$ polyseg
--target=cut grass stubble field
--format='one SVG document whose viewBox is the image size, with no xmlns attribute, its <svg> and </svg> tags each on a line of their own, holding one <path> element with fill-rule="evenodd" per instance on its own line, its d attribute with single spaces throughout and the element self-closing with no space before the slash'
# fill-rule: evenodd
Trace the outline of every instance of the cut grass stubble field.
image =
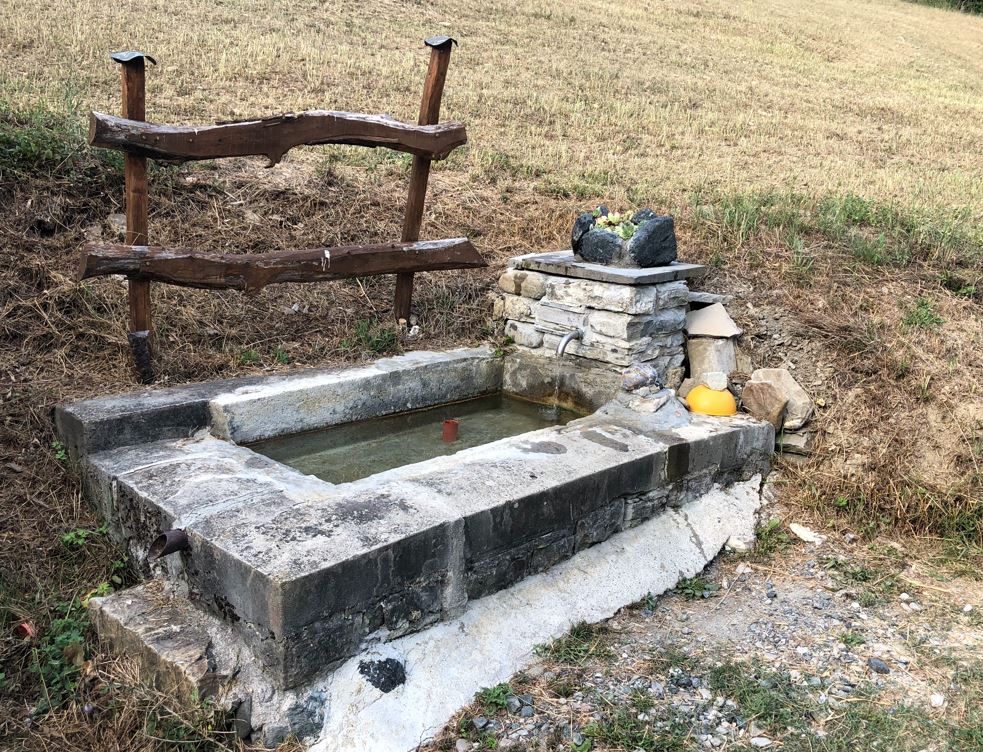
<svg viewBox="0 0 983 752">
<path fill-rule="evenodd" d="M 125 559 L 102 535 L 52 434 L 49 411 L 55 402 L 135 388 L 125 340 L 125 290 L 116 280 L 74 283 L 76 251 L 88 237 L 114 237 L 104 218 L 122 209 L 122 178 L 117 155 L 91 153 L 83 139 L 87 109 L 118 112 L 118 71 L 106 55 L 114 49 L 141 48 L 159 58 L 148 74 L 149 119 L 190 123 L 324 107 L 415 117 L 426 58 L 420 39 L 436 32 L 457 35 L 442 115 L 467 123 L 472 144 L 434 168 L 423 237 L 470 236 L 492 264 L 487 272 L 421 275 L 415 300 L 423 340 L 403 344 L 389 321 L 391 279 L 270 288 L 256 296 L 154 287 L 160 370 L 168 384 L 267 370 L 355 361 L 414 347 L 440 347 L 498 338 L 487 293 L 509 255 L 565 247 L 574 212 L 602 201 L 619 208 L 645 204 L 676 214 L 683 258 L 712 265 L 709 288 L 738 294 L 733 308 L 756 366 L 791 365 L 821 406 L 819 451 L 813 460 L 785 466 L 786 494 L 808 515 L 862 532 L 934 536 L 940 552 L 974 553 L 982 539 L 983 325 L 980 314 L 983 207 L 983 19 L 899 2 L 777 2 L 609 3 L 339 2 L 128 3 L 6 0 L 0 42 L 0 373 L 3 379 L 0 460 L 9 472 L 0 497 L 5 522 L 0 559 L 0 734 L 23 734 L 31 709 L 63 705 L 34 722 L 46 733 L 26 737 L 26 747 L 154 749 L 162 736 L 186 749 L 234 747 L 206 715 L 171 711 L 152 694 L 123 691 L 128 669 L 66 649 L 86 627 L 79 599 L 129 582 Z M 273 171 L 244 160 L 152 169 L 151 238 L 157 242 L 233 253 L 397 238 L 409 161 L 386 151 L 339 149 L 300 150 Z M 20 620 L 34 621 L 40 637 L 34 645 L 7 637 Z M 118 711 L 86 716 L 84 702 Z M 784 315 L 781 337 L 764 320 Z"/>
</svg>

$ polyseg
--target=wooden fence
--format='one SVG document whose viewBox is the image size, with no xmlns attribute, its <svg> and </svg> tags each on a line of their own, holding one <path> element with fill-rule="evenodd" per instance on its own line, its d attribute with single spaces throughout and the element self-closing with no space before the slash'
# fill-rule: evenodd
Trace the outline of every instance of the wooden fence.
<svg viewBox="0 0 983 752">
<path fill-rule="evenodd" d="M 409 319 L 414 272 L 483 267 L 485 263 L 468 238 L 419 241 L 431 161 L 444 159 L 456 148 L 468 142 L 465 127 L 458 123 L 439 123 L 439 108 L 454 39 L 443 36 L 425 40 L 431 52 L 417 125 L 409 124 L 381 115 L 316 110 L 264 119 L 219 123 L 203 126 L 172 126 L 146 122 L 145 61 L 157 64 L 151 56 L 135 51 L 116 53 L 110 57 L 122 65 L 122 118 L 95 112 L 90 115 L 89 144 L 125 152 L 126 244 L 89 243 L 84 247 L 79 279 L 121 273 L 128 278 L 129 313 L 129 342 L 140 381 L 153 383 L 151 282 L 206 289 L 257 290 L 269 284 L 288 282 L 315 282 L 357 276 L 397 274 L 394 313 L 397 319 Z M 275 165 L 291 147 L 324 144 L 341 144 L 388 148 L 414 155 L 400 243 L 243 254 L 221 254 L 149 245 L 147 159 L 184 161 L 260 155 Z"/>
</svg>

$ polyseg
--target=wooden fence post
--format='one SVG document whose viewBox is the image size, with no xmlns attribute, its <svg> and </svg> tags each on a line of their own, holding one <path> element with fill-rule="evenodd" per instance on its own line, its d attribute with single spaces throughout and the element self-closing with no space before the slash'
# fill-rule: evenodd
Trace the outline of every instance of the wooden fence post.
<svg viewBox="0 0 983 752">
<path fill-rule="evenodd" d="M 421 126 L 438 124 L 441 100 L 452 48 L 457 41 L 447 36 L 436 36 L 425 40 L 425 44 L 432 50 L 425 82 L 418 122 Z M 421 156 L 413 156 L 410 183 L 405 211 L 401 238 L 403 242 L 413 242 L 419 239 L 431 163 L 431 159 Z M 395 318 L 409 320 L 413 288 L 413 273 L 397 274 L 394 307 Z"/>
<path fill-rule="evenodd" d="M 128 281 L 129 319 L 128 339 L 136 369 L 141 382 L 147 384 L 155 380 L 150 339 L 152 326 L 151 311 L 150 284 L 148 280 L 132 277 Z M 128 245 L 148 245 L 147 159 L 127 152 L 124 156 L 125 176 L 125 195 L 126 241 Z M 156 65 L 154 58 L 140 52 L 130 51 L 112 54 L 112 59 L 121 65 L 122 117 L 141 121 L 146 119 L 145 90 L 145 59 Z"/>
</svg>

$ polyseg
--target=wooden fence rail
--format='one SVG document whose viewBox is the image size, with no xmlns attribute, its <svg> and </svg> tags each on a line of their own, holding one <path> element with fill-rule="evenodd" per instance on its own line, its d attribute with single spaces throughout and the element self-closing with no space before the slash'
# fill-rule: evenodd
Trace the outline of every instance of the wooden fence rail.
<svg viewBox="0 0 983 752">
<path fill-rule="evenodd" d="M 86 245 L 78 275 L 80 279 L 117 274 L 180 286 L 203 289 L 230 289 L 256 291 L 270 284 L 318 282 L 361 276 L 482 267 L 487 265 L 467 238 L 445 240 L 283 251 L 258 254 L 211 254 L 185 249 L 93 243 Z"/>
<path fill-rule="evenodd" d="M 274 166 L 290 148 L 302 145 L 342 144 L 386 148 L 438 160 L 445 158 L 451 151 L 467 142 L 465 126 L 457 123 L 426 125 L 410 125 L 385 116 L 332 111 L 313 110 L 258 120 L 248 120 L 201 126 L 169 126 L 122 118 L 95 112 L 90 114 L 89 144 L 96 147 L 115 149 L 158 160 L 185 161 L 260 155 L 266 156 Z"/>
</svg>

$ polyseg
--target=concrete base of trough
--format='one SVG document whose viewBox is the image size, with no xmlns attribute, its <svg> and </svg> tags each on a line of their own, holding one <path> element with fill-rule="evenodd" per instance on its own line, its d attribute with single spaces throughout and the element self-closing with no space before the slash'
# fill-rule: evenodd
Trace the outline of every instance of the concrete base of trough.
<svg viewBox="0 0 983 752">
<path fill-rule="evenodd" d="M 166 689 L 194 690 L 236 710 L 239 733 L 271 745 L 291 732 L 310 739 L 316 752 L 398 752 L 411 750 L 435 734 L 454 713 L 471 701 L 476 690 L 502 682 L 534 660 L 534 647 L 562 634 L 579 621 L 597 622 L 649 594 L 660 594 L 674 587 L 680 578 L 694 575 L 716 556 L 729 538 L 752 538 L 760 499 L 761 477 L 713 490 L 679 508 L 668 508 L 648 521 L 617 534 L 542 573 L 528 577 L 509 588 L 470 602 L 460 616 L 417 633 L 393 639 L 384 633 L 373 634 L 358 653 L 335 670 L 291 691 L 276 690 L 232 630 L 214 617 L 205 615 L 157 581 L 92 602 L 99 633 L 115 648 L 135 657 L 146 673 Z"/>
</svg>

